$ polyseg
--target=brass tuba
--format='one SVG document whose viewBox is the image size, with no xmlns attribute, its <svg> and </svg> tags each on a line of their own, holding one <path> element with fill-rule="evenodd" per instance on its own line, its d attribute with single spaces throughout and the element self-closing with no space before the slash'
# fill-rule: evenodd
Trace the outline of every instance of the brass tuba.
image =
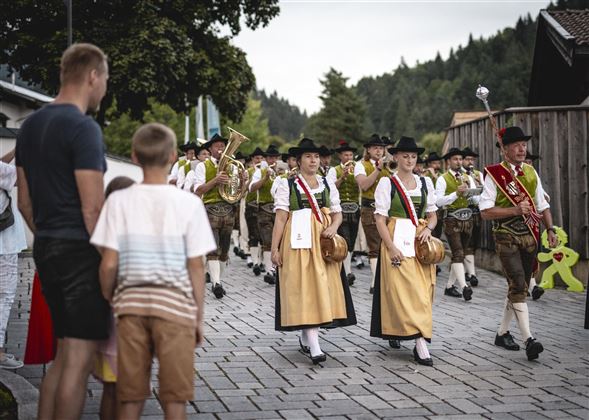
<svg viewBox="0 0 589 420">
<path fill-rule="evenodd" d="M 247 137 L 229 127 L 227 127 L 230 132 L 228 142 L 219 160 L 218 171 L 223 171 L 229 176 L 229 183 L 217 186 L 219 193 L 224 200 L 231 204 L 238 202 L 247 192 L 248 182 L 244 180 L 243 175 L 247 171 L 242 163 L 234 159 L 234 155 L 242 142 L 249 140 Z"/>
</svg>

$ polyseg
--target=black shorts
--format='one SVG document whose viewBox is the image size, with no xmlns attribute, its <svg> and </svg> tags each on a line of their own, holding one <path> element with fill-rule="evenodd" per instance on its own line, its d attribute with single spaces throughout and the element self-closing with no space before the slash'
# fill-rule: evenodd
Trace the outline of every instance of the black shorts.
<svg viewBox="0 0 589 420">
<path fill-rule="evenodd" d="M 100 255 L 94 247 L 86 240 L 79 240 L 44 238 L 35 238 L 33 254 L 39 276 L 43 294 L 48 304 L 53 322 L 54 334 L 57 338 L 75 338 L 91 340 L 102 340 L 108 338 L 109 328 L 110 305 L 103 297 L 101 291 L 98 272 L 101 259 Z"/>
</svg>

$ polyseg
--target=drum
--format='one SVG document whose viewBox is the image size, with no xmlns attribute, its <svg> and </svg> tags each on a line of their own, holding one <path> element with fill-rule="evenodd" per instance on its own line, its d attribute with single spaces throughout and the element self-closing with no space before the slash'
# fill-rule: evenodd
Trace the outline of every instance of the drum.
<svg viewBox="0 0 589 420">
<path fill-rule="evenodd" d="M 337 234 L 331 239 L 322 237 L 320 239 L 322 258 L 327 262 L 342 262 L 346 258 L 348 251 L 347 243 L 343 237 Z"/>
<path fill-rule="evenodd" d="M 415 251 L 417 259 L 423 264 L 437 264 L 443 261 L 445 256 L 445 249 L 442 241 L 435 237 L 431 237 L 430 241 L 421 242 L 417 238 L 415 241 Z"/>
</svg>

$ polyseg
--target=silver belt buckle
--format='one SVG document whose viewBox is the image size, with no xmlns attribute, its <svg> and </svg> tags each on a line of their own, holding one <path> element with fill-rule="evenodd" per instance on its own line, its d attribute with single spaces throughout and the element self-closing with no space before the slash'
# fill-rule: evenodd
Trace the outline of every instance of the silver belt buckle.
<svg viewBox="0 0 589 420">
<path fill-rule="evenodd" d="M 216 216 L 221 217 L 229 215 L 233 209 L 233 206 L 227 203 L 213 203 L 215 204 L 210 204 L 205 206 L 207 211 Z"/>
<path fill-rule="evenodd" d="M 465 221 L 469 220 L 472 216 L 473 212 L 472 209 L 468 208 L 462 208 L 464 209 L 459 209 L 454 211 L 454 212 L 449 213 L 449 216 L 456 218 L 456 219 L 461 221 Z"/>
<path fill-rule="evenodd" d="M 352 202 L 348 202 L 344 203 L 341 203 L 342 212 L 347 214 L 351 213 L 355 213 L 358 211 L 359 207 L 358 203 Z"/>
<path fill-rule="evenodd" d="M 271 214 L 274 213 L 274 203 L 268 203 L 261 205 L 260 208 L 261 209 L 266 212 Z"/>
</svg>

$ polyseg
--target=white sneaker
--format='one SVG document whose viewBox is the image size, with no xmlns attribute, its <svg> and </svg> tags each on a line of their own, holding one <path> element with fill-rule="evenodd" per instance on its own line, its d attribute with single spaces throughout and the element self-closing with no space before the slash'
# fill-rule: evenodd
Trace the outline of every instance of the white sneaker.
<svg viewBox="0 0 589 420">
<path fill-rule="evenodd" d="M 0 360 L 0 368 L 5 369 L 16 369 L 20 368 L 24 366 L 24 362 L 15 359 L 13 355 L 4 355 Z"/>
</svg>

